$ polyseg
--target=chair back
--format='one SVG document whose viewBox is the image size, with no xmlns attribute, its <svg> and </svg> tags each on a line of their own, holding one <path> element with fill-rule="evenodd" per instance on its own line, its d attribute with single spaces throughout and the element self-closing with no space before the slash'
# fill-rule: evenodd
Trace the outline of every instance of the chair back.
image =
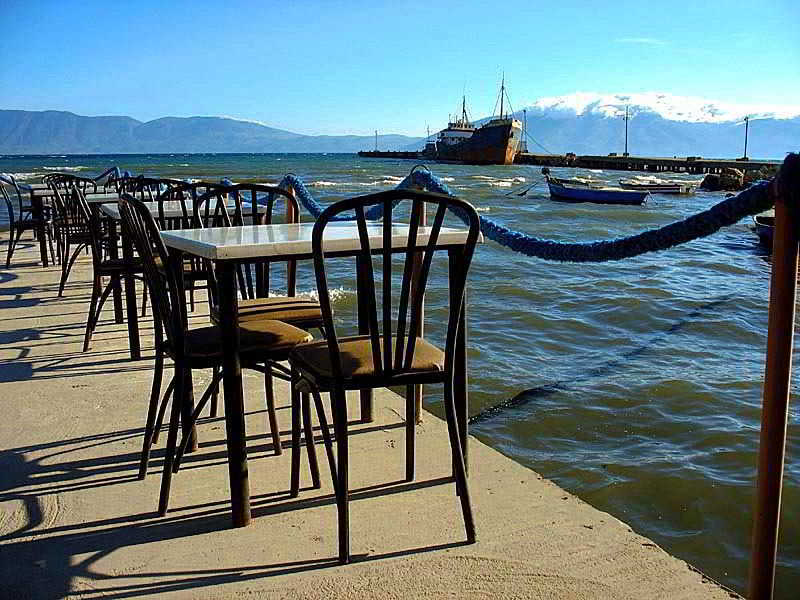
<svg viewBox="0 0 800 600">
<path fill-rule="evenodd" d="M 299 206 L 294 196 L 279 187 L 261 184 L 244 183 L 231 186 L 221 185 L 211 185 L 206 193 L 198 197 L 195 204 L 198 209 L 198 217 L 204 227 L 217 226 L 242 226 L 248 224 L 268 225 L 273 224 L 276 209 L 281 199 L 286 203 L 290 222 L 299 223 Z M 270 274 L 272 262 L 263 260 L 257 263 L 240 265 L 240 292 L 244 298 L 268 297 L 270 293 Z M 296 293 L 296 261 L 290 259 L 287 263 L 286 283 L 288 296 L 293 297 Z"/>
<path fill-rule="evenodd" d="M 452 196 L 409 190 L 391 190 L 384 192 L 344 200 L 329 206 L 318 218 L 312 231 L 312 250 L 317 285 L 334 377 L 339 380 L 343 378 L 342 359 L 334 322 L 326 271 L 325 232 L 331 221 L 343 212 L 354 211 L 360 245 L 359 258 L 360 293 L 367 294 L 361 300 L 366 307 L 372 358 L 376 374 L 388 379 L 410 373 L 423 310 L 422 293 L 426 287 L 434 255 L 438 252 L 448 252 L 452 263 L 461 266 L 450 270 L 450 293 L 449 314 L 445 346 L 445 371 L 452 376 L 454 350 L 464 298 L 465 282 L 479 234 L 479 218 L 473 205 Z M 447 243 L 440 241 L 444 219 L 449 214 L 460 216 L 468 224 L 465 243 Z M 393 289 L 392 256 L 403 256 L 402 281 L 395 307 Z M 410 223 L 393 223 L 393 212 L 410 201 Z M 381 293 L 380 307 L 377 299 L 373 254 L 381 256 Z M 365 208 L 381 205 L 383 212 L 383 222 L 366 222 Z M 421 217 L 429 206 L 436 209 L 431 227 L 420 228 Z M 396 328 L 392 327 L 396 307 Z"/>
<path fill-rule="evenodd" d="M 26 205 L 23 198 L 23 194 L 14 176 L 10 174 L 4 173 L 0 175 L 0 188 L 2 188 L 2 193 L 8 212 L 10 225 L 13 226 L 15 222 L 23 220 L 24 210 Z M 16 199 L 16 207 L 14 207 L 14 200 L 12 199 L 10 191 L 12 188 Z"/>
<path fill-rule="evenodd" d="M 90 223 L 85 217 L 83 212 L 79 206 L 77 197 L 73 191 L 81 189 L 71 175 L 54 174 L 43 178 L 53 192 L 54 221 L 63 233 L 72 234 L 86 233 Z"/>
<path fill-rule="evenodd" d="M 73 185 L 69 193 L 70 199 L 68 205 L 75 205 L 75 212 L 80 215 L 80 222 L 84 225 L 89 238 L 88 242 L 90 246 L 94 268 L 97 269 L 104 257 L 103 236 L 103 225 L 100 219 L 91 209 L 87 201 L 84 193 L 78 185 Z"/>
<path fill-rule="evenodd" d="M 187 320 L 181 285 L 170 266 L 168 251 L 161 237 L 157 223 L 146 204 L 127 193 L 123 193 L 119 202 L 120 215 L 127 234 L 131 236 L 135 248 L 141 260 L 144 277 L 151 295 L 154 315 L 166 335 L 168 344 L 177 352 L 182 352 L 184 347 L 184 332 Z"/>
</svg>

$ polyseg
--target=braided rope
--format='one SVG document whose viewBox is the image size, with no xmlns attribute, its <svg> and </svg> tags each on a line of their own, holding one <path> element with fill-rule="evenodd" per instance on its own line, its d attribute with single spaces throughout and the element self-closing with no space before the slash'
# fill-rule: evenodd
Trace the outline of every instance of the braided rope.
<svg viewBox="0 0 800 600">
<path fill-rule="evenodd" d="M 771 181 L 759 181 L 735 196 L 727 198 L 709 209 L 668 225 L 631 236 L 612 240 L 578 243 L 567 243 L 541 239 L 523 232 L 511 229 L 488 218 L 480 217 L 480 229 L 486 237 L 517 252 L 540 259 L 564 262 L 601 262 L 624 259 L 650 252 L 664 250 L 698 238 L 709 236 L 724 227 L 735 224 L 744 217 L 757 214 L 771 208 L 774 204 L 774 198 L 770 192 Z M 416 168 L 396 187 L 400 188 L 419 187 L 428 191 L 450 195 L 454 195 L 446 185 L 426 168 Z M 325 208 L 313 196 L 300 178 L 293 174 L 287 174 L 279 184 L 283 189 L 292 188 L 298 200 L 315 219 Z M 367 212 L 366 217 L 372 220 L 382 218 L 383 206 L 379 204 Z M 352 217 L 343 216 L 338 220 L 351 220 Z"/>
</svg>

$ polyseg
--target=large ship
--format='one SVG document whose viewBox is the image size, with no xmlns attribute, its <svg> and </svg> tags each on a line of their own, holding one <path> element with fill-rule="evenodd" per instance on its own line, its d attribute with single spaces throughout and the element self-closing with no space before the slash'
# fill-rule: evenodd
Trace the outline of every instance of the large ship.
<svg viewBox="0 0 800 600">
<path fill-rule="evenodd" d="M 465 98 L 462 98 L 462 111 L 460 117 L 448 122 L 448 127 L 440 131 L 436 140 L 434 159 L 442 161 L 461 162 L 471 164 L 512 164 L 522 139 L 522 122 L 504 113 L 505 88 L 503 79 L 500 92 L 500 112 L 498 117 L 494 117 L 479 127 L 474 127 L 470 121 L 466 109 Z M 426 154 L 430 155 L 434 150 L 431 143 L 427 145 Z"/>
</svg>

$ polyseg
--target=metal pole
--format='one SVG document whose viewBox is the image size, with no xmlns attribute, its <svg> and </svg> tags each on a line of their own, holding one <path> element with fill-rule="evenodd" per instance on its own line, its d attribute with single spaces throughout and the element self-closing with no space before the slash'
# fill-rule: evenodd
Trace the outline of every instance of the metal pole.
<svg viewBox="0 0 800 600">
<path fill-rule="evenodd" d="M 624 156 L 628 156 L 628 118 L 629 120 L 628 113 L 628 105 L 626 105 L 625 114 L 625 145 Z"/>
<path fill-rule="evenodd" d="M 787 157 L 772 188 L 776 195 L 775 218 L 766 364 L 758 468 L 756 505 L 753 523 L 752 548 L 749 579 L 749 600 L 770 600 L 773 596 L 779 525 L 791 375 L 798 261 L 798 204 L 800 200 L 800 155 L 794 154 Z"/>
<path fill-rule="evenodd" d="M 745 132 L 744 152 L 743 157 L 747 159 L 747 145 L 748 141 L 749 121 L 749 116 L 746 116 L 744 119 L 746 127 Z"/>
</svg>

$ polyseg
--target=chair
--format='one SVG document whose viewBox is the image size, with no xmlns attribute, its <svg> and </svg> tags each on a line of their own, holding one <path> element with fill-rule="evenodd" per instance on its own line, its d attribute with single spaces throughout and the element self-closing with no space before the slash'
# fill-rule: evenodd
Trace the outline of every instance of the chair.
<svg viewBox="0 0 800 600">
<path fill-rule="evenodd" d="M 102 223 L 96 215 L 92 213 L 83 193 L 78 186 L 73 186 L 70 193 L 76 205 L 82 221 L 87 224 L 89 246 L 91 250 L 93 266 L 93 274 L 92 293 L 86 326 L 83 349 L 84 353 L 88 350 L 92 335 L 95 329 L 104 304 L 115 285 L 121 285 L 123 276 L 128 272 L 141 273 L 141 263 L 137 259 L 130 265 L 125 259 L 108 256 L 108 243 L 117 243 L 111 240 L 103 231 Z M 111 281 L 103 288 L 103 277 L 108 277 Z"/>
<path fill-rule="evenodd" d="M 61 275 L 58 296 L 63 296 L 64 288 L 76 260 L 82 250 L 89 250 L 91 243 L 90 226 L 78 204 L 77 196 L 71 192 L 76 188 L 74 176 L 54 174 L 43 178 L 53 192 L 54 230 L 61 264 Z"/>
<path fill-rule="evenodd" d="M 295 377 L 295 393 L 312 393 L 320 422 L 337 500 L 340 562 L 349 562 L 348 439 L 346 391 L 406 385 L 406 479 L 413 479 L 414 463 L 415 385 L 443 383 L 445 409 L 455 477 L 468 541 L 475 542 L 475 530 L 467 486 L 464 458 L 465 440 L 461 440 L 456 418 L 454 398 L 455 353 L 464 302 L 465 280 L 479 234 L 479 216 L 471 205 L 454 197 L 406 190 L 391 191 L 345 200 L 328 207 L 317 219 L 312 234 L 313 261 L 327 339 L 297 346 L 288 357 Z M 339 337 L 334 324 L 326 271 L 327 256 L 323 244 L 326 227 L 338 214 L 355 210 L 360 243 L 359 260 L 361 265 L 359 293 L 367 295 L 364 300 L 369 326 L 369 335 Z M 450 263 L 450 303 L 444 351 L 417 335 L 418 325 L 421 321 L 422 294 L 411 295 L 411 291 L 425 289 L 434 253 L 448 252 Z M 468 223 L 466 244 L 449 246 L 438 243 L 445 215 L 458 212 Z M 404 247 L 396 249 L 397 232 L 392 230 L 392 205 L 411 200 L 410 224 Z M 420 217 L 429 204 L 437 209 L 427 244 L 418 243 Z M 294 426 L 292 434 L 292 495 L 298 494 L 299 456 L 299 428 Z M 401 288 L 397 304 L 393 306 L 392 256 L 405 256 Z M 330 392 L 333 426 L 336 438 L 336 456 L 335 460 L 325 413 L 320 392 Z M 376 298 L 372 254 L 382 256 L 380 312 Z M 369 230 L 365 217 L 365 207 L 383 205 L 383 224 L 374 223 Z M 372 247 L 370 236 L 381 241 Z M 393 315 L 396 308 L 396 326 L 393 330 Z M 293 412 L 300 408 L 293 402 Z"/>
<path fill-rule="evenodd" d="M 270 272 L 273 261 L 262 261 L 255 264 L 241 265 L 238 273 L 239 289 L 242 296 L 238 305 L 239 322 L 268 319 L 280 320 L 305 330 L 318 329 L 325 335 L 320 303 L 308 297 L 296 297 L 296 261 L 288 261 L 286 267 L 287 296 L 270 296 Z M 195 204 L 196 217 L 208 223 L 212 218 L 215 225 L 240 226 L 247 224 L 272 224 L 277 201 L 282 198 L 288 203 L 291 215 L 299 215 L 297 200 L 285 191 L 276 187 L 257 184 L 240 184 L 233 186 L 222 186 L 214 188 L 198 198 Z M 268 404 L 274 404 L 272 373 L 268 368 L 265 378 L 265 384 Z M 211 322 L 218 322 L 218 309 L 214 301 L 211 308 Z M 303 397 L 303 410 L 309 415 L 308 397 Z M 216 415 L 216 401 L 211 408 L 211 415 Z M 233 198 L 233 206 L 230 210 L 228 198 Z M 313 444 L 313 440 L 306 436 L 306 444 Z M 277 431 L 274 425 L 272 431 Z"/>
<path fill-rule="evenodd" d="M 172 473 L 177 472 L 182 454 L 194 441 L 194 424 L 220 378 L 218 367 L 222 364 L 221 337 L 218 327 L 214 325 L 192 329 L 188 329 L 185 302 L 181 281 L 170 262 L 166 247 L 161 239 L 157 225 L 148 208 L 141 202 L 127 194 L 123 194 L 119 204 L 123 221 L 141 259 L 145 278 L 151 294 L 156 334 L 157 349 L 154 381 L 160 381 L 164 355 L 171 357 L 175 364 L 174 389 L 159 503 L 159 514 L 166 514 Z M 264 371 L 262 364 L 269 364 L 275 369 L 275 362 L 287 360 L 289 351 L 297 344 L 312 339 L 307 332 L 276 320 L 262 320 L 257 322 L 243 323 L 240 328 L 241 358 L 243 367 Z M 149 405 L 140 466 L 140 478 L 144 477 L 157 419 L 159 394 L 154 387 Z M 191 400 L 191 379 L 193 369 L 215 368 L 215 375 L 194 409 Z M 315 486 L 319 484 L 319 475 L 314 456 L 309 456 Z M 183 441 L 176 455 L 179 419 L 183 430 Z M 167 399 L 166 397 L 159 412 L 163 414 Z"/>
<path fill-rule="evenodd" d="M 33 210 L 30 204 L 25 202 L 18 183 L 12 175 L 1 174 L 0 179 L 0 189 L 7 208 L 9 223 L 9 239 L 6 260 L 6 268 L 10 267 L 11 259 L 22 234 L 26 231 L 38 232 L 43 224 L 49 246 L 51 257 L 55 260 L 52 241 L 52 222 L 46 213 L 40 218 L 33 218 Z M 9 188 L 13 190 L 16 200 L 16 208 L 9 192 Z"/>
</svg>

